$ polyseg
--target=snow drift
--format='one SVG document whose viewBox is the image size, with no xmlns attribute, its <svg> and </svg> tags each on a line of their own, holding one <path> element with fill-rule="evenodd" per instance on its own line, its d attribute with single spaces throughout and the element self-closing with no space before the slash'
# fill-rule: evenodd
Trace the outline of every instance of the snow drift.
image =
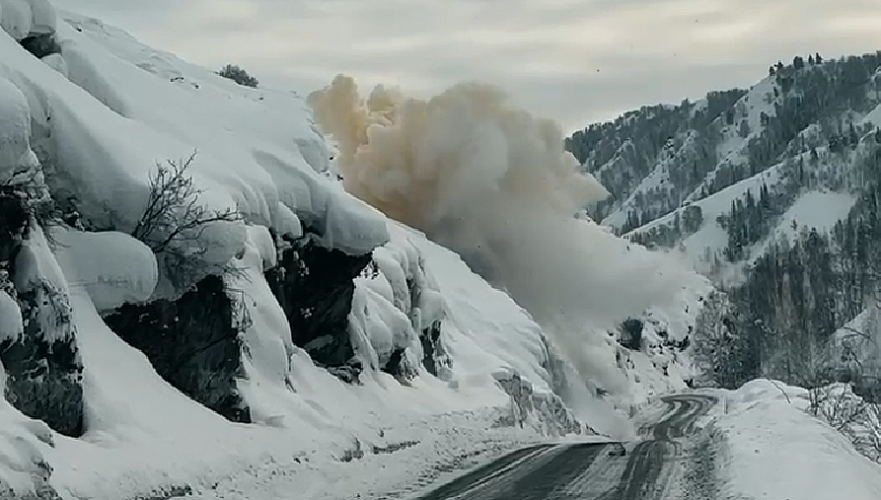
<svg viewBox="0 0 881 500">
<path fill-rule="evenodd" d="M 539 119 L 512 105 L 500 88 L 474 83 L 459 84 L 426 101 L 404 97 L 398 92 L 379 85 L 363 100 L 352 78 L 339 74 L 329 87 L 308 96 L 320 126 L 339 143 L 337 164 L 347 190 L 397 220 L 424 231 L 430 238 L 460 253 L 476 272 L 504 289 L 554 335 L 554 340 L 565 350 L 587 378 L 607 378 L 608 353 L 590 349 L 606 342 L 605 330 L 653 305 L 668 305 L 684 284 L 701 281 L 672 258 L 632 246 L 587 220 L 574 218 L 590 203 L 605 198 L 608 193 L 591 175 L 576 173 L 577 161 L 564 149 L 561 128 L 550 120 Z"/>
</svg>

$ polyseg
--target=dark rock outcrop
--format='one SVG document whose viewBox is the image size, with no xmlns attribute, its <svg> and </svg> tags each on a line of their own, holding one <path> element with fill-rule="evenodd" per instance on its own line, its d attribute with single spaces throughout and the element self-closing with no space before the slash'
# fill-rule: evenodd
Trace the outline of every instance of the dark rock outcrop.
<svg viewBox="0 0 881 500">
<path fill-rule="evenodd" d="M 442 330 L 441 321 L 435 321 L 427 328 L 420 333 L 420 339 L 423 350 L 423 364 L 428 372 L 436 377 L 440 377 L 444 369 L 452 368 L 450 358 L 443 344 L 441 337 Z"/>
<path fill-rule="evenodd" d="M 584 426 L 574 415 L 558 395 L 551 393 L 535 393 L 532 384 L 515 371 L 503 371 L 492 374 L 500 388 L 511 397 L 511 414 L 502 415 L 496 423 L 501 426 L 523 426 L 532 415 L 541 427 L 541 431 L 549 435 L 560 436 L 575 434 L 579 435 L 585 432 Z"/>
<path fill-rule="evenodd" d="M 27 232 L 30 218 L 26 199 L 23 194 L 8 189 L 0 189 L 0 264 L 7 268 L 18 250 Z"/>
<path fill-rule="evenodd" d="M 186 293 L 175 301 L 159 300 L 143 305 L 126 304 L 104 321 L 122 339 L 145 354 L 159 375 L 180 391 L 231 421 L 249 423 L 251 413 L 237 390 L 237 378 L 242 375 L 242 325 L 238 325 L 234 312 L 236 304 L 227 293 L 222 277 L 212 275 L 205 278 L 196 285 L 195 289 Z"/>
<path fill-rule="evenodd" d="M 353 281 L 365 268 L 371 260 L 371 254 L 352 256 L 338 250 L 325 248 L 308 238 L 282 251 L 278 266 L 265 272 L 270 287 L 283 309 L 290 325 L 293 343 L 307 351 L 315 363 L 348 382 L 356 381 L 363 368 L 356 358 L 349 330 L 349 314 L 351 310 L 355 286 Z"/>
<path fill-rule="evenodd" d="M 20 41 L 23 48 L 38 58 L 42 58 L 49 55 L 61 52 L 61 48 L 57 42 L 54 33 L 46 33 L 42 34 L 31 34 Z"/>
<path fill-rule="evenodd" d="M 642 336 L 644 325 L 642 320 L 634 318 L 629 318 L 621 324 L 621 335 L 619 339 L 619 344 L 628 349 L 635 351 L 641 350 L 642 344 Z"/>
<path fill-rule="evenodd" d="M 418 372 L 407 359 L 406 352 L 406 348 L 397 348 L 392 351 L 386 364 L 380 370 L 391 375 L 402 384 L 409 385 L 410 382 L 418 376 Z"/>
<path fill-rule="evenodd" d="M 64 291 L 59 289 L 44 277 L 32 277 L 24 289 L 16 289 L 12 279 L 24 272 L 29 277 L 33 269 L 16 269 L 16 259 L 34 224 L 27 198 L 23 193 L 8 188 L 0 190 L 0 289 L 17 301 L 22 315 L 23 333 L 20 337 L 1 339 L 0 344 L 0 360 L 3 364 L 7 377 L 4 397 L 23 414 L 42 421 L 61 434 L 79 438 L 83 433 L 83 416 L 82 365 L 76 341 L 76 332 L 72 320 L 69 299 Z"/>
<path fill-rule="evenodd" d="M 44 279 L 28 291 L 19 294 L 18 301 L 23 313 L 24 335 L 18 340 L 0 342 L 0 355 L 7 377 L 5 396 L 10 403 L 25 415 L 42 421 L 61 434 L 78 437 L 84 433 L 83 416 L 82 365 L 75 339 L 75 330 L 71 320 L 71 311 L 67 296 Z"/>
</svg>

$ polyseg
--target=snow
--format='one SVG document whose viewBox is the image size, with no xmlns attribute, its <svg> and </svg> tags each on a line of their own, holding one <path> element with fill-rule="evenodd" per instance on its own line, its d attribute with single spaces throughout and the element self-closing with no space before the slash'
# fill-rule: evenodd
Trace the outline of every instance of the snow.
<svg viewBox="0 0 881 500">
<path fill-rule="evenodd" d="M 20 339 L 23 332 L 23 328 L 21 311 L 16 301 L 4 291 L 0 291 L 0 342 L 4 342 L 9 341 L 14 342 Z"/>
<path fill-rule="evenodd" d="M 858 373 L 870 380 L 881 373 L 881 352 L 879 348 L 881 344 L 881 325 L 879 315 L 881 311 L 877 302 L 869 305 L 859 315 L 836 331 L 832 336 L 829 343 L 829 363 L 832 368 L 847 373 Z"/>
<path fill-rule="evenodd" d="M 765 253 L 771 242 L 776 242 L 785 240 L 791 243 L 795 242 L 802 231 L 815 229 L 821 234 L 829 233 L 834 227 L 836 223 L 846 218 L 856 201 L 856 197 L 852 193 L 828 191 L 810 191 L 801 195 L 789 209 L 781 216 L 777 225 L 771 232 L 769 236 L 753 246 L 750 250 L 750 263 L 754 263 Z"/>
<path fill-rule="evenodd" d="M 559 388 L 565 387 L 579 417 L 597 430 L 622 436 L 632 429 L 610 402 L 596 398 L 589 385 L 553 350 L 541 326 L 509 296 L 473 272 L 460 257 L 349 195 L 327 172 L 329 153 L 301 97 L 287 91 L 245 88 L 168 54 L 145 47 L 123 32 L 92 19 L 66 13 L 56 22 L 46 1 L 0 0 L 3 28 L 14 36 L 0 35 L 0 142 L 0 174 L 12 168 L 39 168 L 76 198 L 77 209 L 92 227 L 114 229 L 88 233 L 68 229 L 34 230 L 18 254 L 13 279 L 20 292 L 42 280 L 69 297 L 73 326 L 84 367 L 85 434 L 80 440 L 63 437 L 24 417 L 0 399 L 0 479 L 20 493 L 38 489 L 46 477 L 62 498 L 110 499 L 173 496 L 169 489 L 186 487 L 208 498 L 281 498 L 348 498 L 428 487 L 431 482 L 525 442 L 546 439 Z M 237 384 L 255 423 L 233 424 L 190 399 L 160 378 L 144 355 L 114 335 L 100 316 L 123 303 L 154 299 L 160 272 L 151 249 L 128 235 L 144 210 L 150 176 L 158 163 L 186 158 L 197 150 L 191 172 L 207 209 L 240 211 L 244 220 L 205 227 L 204 239 L 211 242 L 206 261 L 233 265 L 242 272 L 226 276 L 227 291 L 236 304 L 235 319 L 247 326 L 242 333 L 244 366 Z M 347 385 L 314 363 L 305 351 L 293 345 L 287 320 L 262 274 L 278 260 L 271 232 L 291 238 L 314 237 L 322 244 L 354 255 L 374 252 L 376 272 L 357 277 L 350 335 L 366 368 L 358 385 Z M 633 367 L 614 367 L 615 336 L 591 331 L 605 339 L 595 358 L 647 388 L 633 392 L 641 397 L 684 385 L 685 369 L 667 353 L 633 352 Z M 493 375 L 517 373 L 540 402 L 522 429 L 503 426 L 516 409 Z M 659 349 L 660 329 L 686 329 L 690 317 L 684 306 L 695 301 L 689 290 L 673 303 L 684 311 L 651 311 L 655 321 L 647 350 Z M 422 366 L 421 333 L 439 322 L 446 365 L 433 377 Z M 31 33 L 53 33 L 62 51 L 38 61 L 15 41 Z M 380 370 L 395 350 L 404 347 L 416 377 L 403 383 Z M 5 293 L 0 294 L 0 337 L 20 335 L 17 307 Z M 653 364 L 663 359 L 672 369 L 669 382 Z M 627 245 L 604 233 L 609 248 L 622 249 Z"/>
<path fill-rule="evenodd" d="M 59 54 L 51 54 L 42 58 L 42 61 L 48 66 L 58 72 L 66 78 L 68 77 L 68 73 L 67 64 L 63 57 Z"/>
<path fill-rule="evenodd" d="M 156 163 L 183 158 L 198 150 L 191 172 L 198 187 L 205 191 L 200 200 L 212 209 L 239 209 L 249 221 L 292 229 L 290 212 L 278 217 L 281 202 L 330 245 L 350 253 L 365 253 L 388 240 L 382 215 L 345 193 L 340 186 L 320 173 L 327 168 L 327 150 L 320 135 L 314 128 L 303 100 L 290 92 L 245 89 L 202 68 L 183 63 L 170 54 L 157 52 L 140 44 L 124 33 L 92 19 L 67 14 L 55 36 L 62 49 L 63 66 L 56 60 L 51 67 L 35 59 L 9 37 L 0 37 L 0 77 L 11 80 L 27 97 L 35 127 L 35 150 L 55 168 L 64 173 L 79 196 L 80 212 L 95 223 L 130 231 L 143 209 L 148 177 Z M 242 251 L 246 238 L 245 230 L 220 229 L 228 238 L 215 237 L 218 257 L 226 259 Z M 54 68 L 66 66 L 68 78 Z M 105 207 L 115 208 L 111 217 Z"/>
<path fill-rule="evenodd" d="M 624 202 L 621 207 L 603 220 L 602 224 L 606 226 L 621 227 L 626 223 L 628 215 L 638 196 L 647 194 L 661 188 L 669 179 L 668 165 L 667 164 L 671 157 L 668 153 L 664 153 L 664 157 L 657 163 L 651 173 L 645 177 Z"/>
<path fill-rule="evenodd" d="M 52 34 L 56 31 L 57 16 L 54 8 L 49 0 L 28 0 L 32 16 L 31 20 L 30 35 Z"/>
<path fill-rule="evenodd" d="M 70 286 L 84 288 L 100 312 L 115 309 L 126 303 L 138 303 L 147 301 L 151 296 L 158 282 L 158 271 L 156 259 L 149 247 L 126 234 L 117 232 L 88 233 L 63 228 L 53 229 L 52 237 L 57 243 L 55 253 L 56 258 L 64 270 Z"/>
<path fill-rule="evenodd" d="M 29 234 L 28 238 L 23 241 L 16 258 L 12 280 L 19 293 L 34 289 L 38 283 L 45 280 L 50 285 L 63 293 L 67 293 L 68 285 L 63 272 L 52 253 L 43 231 L 40 227 L 35 227 Z"/>
<path fill-rule="evenodd" d="M 33 19 L 33 15 L 31 9 L 31 3 L 27 0 L 0 0 L 0 27 L 17 41 L 23 39 L 30 33 Z"/>
<path fill-rule="evenodd" d="M 871 124 L 877 127 L 881 127 L 881 105 L 878 105 L 862 119 L 859 123 L 861 125 Z"/>
<path fill-rule="evenodd" d="M 774 97 L 774 90 L 776 86 L 776 79 L 772 77 L 766 77 L 750 89 L 734 106 L 735 110 L 734 123 L 726 126 L 724 116 L 717 118 L 716 123 L 721 126 L 722 141 L 716 146 L 716 156 L 719 160 L 715 170 L 706 176 L 702 183 L 698 186 L 686 197 L 685 201 L 692 202 L 698 199 L 704 187 L 711 186 L 719 169 L 724 166 L 746 165 L 748 161 L 748 146 L 751 140 L 761 136 L 764 129 L 762 122 L 762 114 L 772 117 L 776 115 L 775 103 L 783 97 Z M 749 131 L 745 138 L 740 135 L 741 123 L 745 121 L 748 125 Z"/>
<path fill-rule="evenodd" d="M 458 255 L 442 247 L 432 243 L 418 232 L 395 225 L 396 230 L 404 232 L 423 256 L 427 273 L 436 281 L 438 290 L 445 302 L 447 313 L 442 323 L 442 331 L 447 332 L 448 348 L 454 360 L 454 380 L 460 388 L 487 383 L 491 378 L 491 373 L 503 368 L 510 367 L 531 382 L 537 390 L 549 390 L 550 374 L 540 365 L 545 356 L 545 346 L 542 341 L 542 331 L 529 314 L 504 293 L 487 285 L 485 281 L 471 271 Z"/>
<path fill-rule="evenodd" d="M 722 414 L 717 415 L 711 429 L 717 450 L 717 471 L 723 479 L 720 498 L 758 498 L 787 498 L 795 500 L 826 500 L 832 498 L 846 498 L 856 500 L 868 500 L 881 498 L 881 468 L 858 453 L 846 437 L 816 417 L 806 412 L 809 405 L 808 391 L 767 380 L 757 380 L 748 383 L 735 392 L 723 392 Z"/>
<path fill-rule="evenodd" d="M 856 201 L 855 195 L 848 193 L 825 191 L 812 191 L 802 195 L 787 211 L 782 217 L 775 234 L 786 235 L 792 242 L 800 228 L 806 227 L 811 229 L 816 228 L 821 234 L 830 231 L 836 223 L 845 218 Z"/>
<path fill-rule="evenodd" d="M 235 264 L 245 273 L 227 283 L 233 298 L 246 302 L 253 322 L 244 335 L 246 362 L 240 390 L 253 411 L 254 425 L 232 424 L 186 397 L 158 377 L 145 356 L 118 338 L 102 321 L 95 304 L 108 303 L 111 294 L 76 285 L 83 276 L 111 276 L 120 269 L 114 255 L 138 255 L 138 243 L 122 233 L 56 233 L 62 243 L 56 253 L 64 276 L 71 280 L 71 306 L 83 363 L 87 434 L 80 440 L 49 434 L 53 447 L 38 439 L 21 459 L 13 453 L 8 460 L 28 460 L 37 455 L 53 466 L 51 485 L 63 496 L 103 499 L 127 498 L 185 484 L 206 498 L 275 498 L 296 488 L 299 498 L 348 498 L 374 490 L 378 498 L 395 489 L 421 488 L 520 444 L 537 441 L 543 423 L 532 418 L 525 430 L 492 425 L 511 411 L 510 401 L 491 376 L 497 368 L 515 370 L 531 382 L 537 393 L 550 393 L 551 376 L 541 365 L 546 356 L 539 326 L 508 297 L 471 272 L 458 256 L 428 241 L 422 234 L 390 222 L 391 241 L 378 252 L 379 277 L 358 279 L 358 291 L 367 299 L 371 325 L 356 317 L 353 324 L 363 328 L 375 353 L 386 352 L 392 343 L 418 342 L 414 330 L 443 317 L 443 334 L 454 360 L 447 380 L 439 380 L 423 372 L 406 387 L 382 372 L 366 372 L 362 386 L 348 386 L 313 364 L 306 353 L 292 344 L 285 316 L 262 277 L 266 257 L 268 230 L 250 227 L 245 251 Z M 20 491 L 29 491 L 32 474 L 8 482 Z M 348 465 L 339 462 L 360 445 L 365 456 Z M 39 232 L 35 238 L 41 259 L 52 259 Z M 142 266 L 132 264 L 124 294 Z M 419 284 L 422 293 L 414 301 L 407 282 Z M 403 338 L 385 338 L 376 332 L 405 332 Z M 341 482 L 328 480 L 342 473 L 350 479 Z M 16 462 L 9 465 L 10 471 L 23 470 Z"/>
<path fill-rule="evenodd" d="M 266 270 L 276 267 L 278 260 L 278 254 L 275 247 L 271 233 L 265 226 L 253 225 L 247 226 L 248 236 L 248 241 L 256 247 L 261 258 L 262 264 L 262 270 Z"/>
<path fill-rule="evenodd" d="M 689 260 L 699 271 L 706 271 L 712 260 L 712 256 L 726 248 L 728 243 L 727 233 L 716 221 L 717 217 L 730 211 L 732 202 L 737 199 L 745 197 L 748 191 L 752 191 L 753 195 L 757 196 L 762 185 L 766 185 L 770 188 L 780 181 L 782 165 L 776 165 L 763 172 L 743 180 L 708 197 L 691 203 L 701 208 L 703 223 L 700 229 L 683 240 L 682 245 Z M 677 214 L 682 218 L 685 206 L 631 232 L 626 236 L 647 231 L 654 227 L 666 224 L 672 224 Z M 709 254 L 710 260 L 706 259 Z"/>
<path fill-rule="evenodd" d="M 0 181 L 6 181 L 22 169 L 32 166 L 37 161 L 30 147 L 29 137 L 30 125 L 30 113 L 26 98 L 18 88 L 9 81 L 0 76 Z"/>
<path fill-rule="evenodd" d="M 0 434 L 3 438 L 0 442 L 0 495 L 4 498 L 15 498 L 14 493 L 32 490 L 40 490 L 48 474 L 45 460 L 41 451 L 53 445 L 53 435 L 50 429 L 42 422 L 30 419 L 20 414 L 4 399 L 0 397 Z M 0 393 L 5 393 L 5 373 L 1 362 L 0 365 Z"/>
<path fill-rule="evenodd" d="M 474 366 L 466 356 L 456 358 L 457 387 L 423 374 L 406 387 L 381 372 L 365 377 L 363 386 L 348 386 L 313 364 L 304 351 L 291 346 L 284 316 L 260 275 L 262 259 L 256 246 L 250 244 L 240 264 L 247 267 L 248 276 L 231 285 L 247 297 L 254 322 L 245 335 L 249 361 L 241 391 L 255 412 L 256 425 L 233 424 L 190 400 L 160 379 L 142 354 L 126 344 L 104 325 L 89 296 L 76 287 L 70 295 L 84 364 L 88 433 L 80 440 L 57 437 L 55 448 L 42 450 L 55 469 L 52 483 L 61 493 L 97 499 L 128 497 L 164 486 L 184 484 L 205 495 L 213 490 L 227 498 L 275 498 L 282 492 L 297 488 L 299 498 L 350 498 L 369 486 L 378 489 L 409 485 L 451 459 L 469 462 L 467 452 L 493 449 L 495 454 L 537 434 L 506 429 L 490 430 L 493 421 L 506 411 L 508 398 L 490 377 L 475 377 L 487 367 Z M 328 474 L 343 474 L 339 460 L 358 440 L 366 450 L 412 441 L 417 444 L 389 458 L 384 453 L 367 451 L 362 464 L 349 466 L 360 473 L 346 482 L 327 483 Z M 474 301 L 483 294 L 503 296 L 475 277 L 467 281 L 477 287 L 462 299 Z M 494 314 L 511 318 L 507 325 L 532 324 L 526 315 L 499 305 Z M 470 328 L 466 322 L 455 336 L 480 338 L 487 331 Z M 406 468 L 390 467 L 402 459 L 412 464 Z M 423 239 L 418 243 L 428 248 L 433 245 Z"/>
</svg>

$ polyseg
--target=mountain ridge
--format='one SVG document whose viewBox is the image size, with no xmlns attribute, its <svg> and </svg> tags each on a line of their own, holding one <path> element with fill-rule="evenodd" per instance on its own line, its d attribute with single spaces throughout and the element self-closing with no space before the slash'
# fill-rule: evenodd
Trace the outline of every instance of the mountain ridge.
<svg viewBox="0 0 881 500">
<path fill-rule="evenodd" d="M 566 145 L 614 195 L 607 203 L 592 210 L 596 218 L 630 240 L 658 250 L 684 253 L 697 270 L 711 278 L 726 297 L 727 305 L 712 313 L 726 320 L 727 341 L 718 338 L 697 340 L 730 350 L 727 360 L 711 359 L 709 369 L 737 375 L 708 382 L 734 387 L 755 377 L 770 377 L 805 386 L 842 379 L 861 380 L 858 389 L 864 394 L 877 393 L 877 368 L 856 373 L 854 363 L 837 361 L 846 324 L 876 307 L 879 283 L 873 262 L 877 242 L 877 188 L 881 163 L 881 55 L 881 51 L 831 60 L 796 57 L 791 65 L 773 65 L 768 75 L 748 90 L 712 94 L 698 104 L 684 103 L 678 106 L 644 107 L 606 124 L 595 125 L 568 138 Z M 696 122 L 690 111 L 708 106 L 712 99 L 716 106 L 710 119 Z M 861 332 L 871 345 L 881 339 L 875 326 Z M 639 149 L 633 137 L 655 139 Z"/>
</svg>

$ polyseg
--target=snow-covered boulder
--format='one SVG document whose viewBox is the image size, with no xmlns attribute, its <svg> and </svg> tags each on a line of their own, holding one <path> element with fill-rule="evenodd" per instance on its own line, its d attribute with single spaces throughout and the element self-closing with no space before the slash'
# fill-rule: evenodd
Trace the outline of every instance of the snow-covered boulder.
<svg viewBox="0 0 881 500">
<path fill-rule="evenodd" d="M 16 342 L 20 340 L 23 332 L 23 328 L 21 312 L 20 308 L 17 303 L 9 294 L 4 291 L 0 290 L 0 342 Z"/>
<path fill-rule="evenodd" d="M 0 76 L 0 183 L 7 181 L 20 172 L 25 173 L 36 164 L 36 157 L 30 147 L 29 137 L 30 131 L 30 111 L 26 97 L 14 84 Z"/>
<path fill-rule="evenodd" d="M 5 32 L 9 34 L 14 39 L 19 41 L 27 36 L 31 31 L 33 19 L 33 15 L 31 7 L 31 2 L 27 0 L 0 0 L 0 24 Z"/>
<path fill-rule="evenodd" d="M 49 0 L 0 0 L 0 27 L 14 39 L 20 41 L 30 36 L 54 33 L 56 28 L 56 13 Z"/>
<path fill-rule="evenodd" d="M 53 237 L 57 244 L 56 257 L 64 268 L 68 279 L 77 286 L 86 289 L 99 312 L 116 309 L 126 303 L 143 303 L 149 300 L 158 282 L 158 271 L 156 259 L 150 248 L 128 235 L 116 232 L 91 233 L 61 228 L 53 231 Z"/>
</svg>

